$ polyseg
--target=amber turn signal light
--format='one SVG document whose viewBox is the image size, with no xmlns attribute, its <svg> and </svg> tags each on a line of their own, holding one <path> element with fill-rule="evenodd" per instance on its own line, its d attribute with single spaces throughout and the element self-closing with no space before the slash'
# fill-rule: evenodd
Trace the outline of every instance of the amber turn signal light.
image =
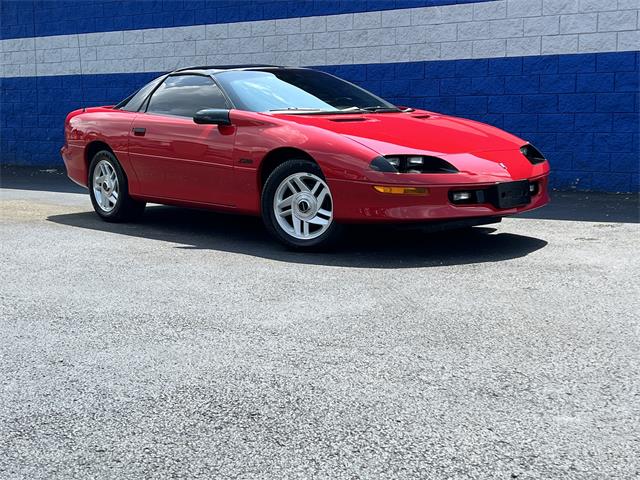
<svg viewBox="0 0 640 480">
<path fill-rule="evenodd" d="M 386 186 L 382 186 L 376 185 L 373 187 L 377 192 L 389 194 L 410 195 L 428 195 L 429 193 L 428 188 L 422 187 L 408 187 Z"/>
</svg>

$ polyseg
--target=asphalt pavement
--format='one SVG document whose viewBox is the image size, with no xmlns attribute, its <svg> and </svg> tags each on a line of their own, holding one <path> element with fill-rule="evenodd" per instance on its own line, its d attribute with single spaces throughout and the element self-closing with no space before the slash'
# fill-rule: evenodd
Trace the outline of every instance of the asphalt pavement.
<svg viewBox="0 0 640 480">
<path fill-rule="evenodd" d="M 5 479 L 422 479 L 467 478 L 572 479 L 637 478 L 640 473 L 640 286 L 638 196 L 562 193 L 549 208 L 465 232 L 428 233 L 414 230 L 355 228 L 333 253 L 291 253 L 269 238 L 258 219 L 151 205 L 139 224 L 107 224 L 93 214 L 88 196 L 57 172 L 4 171 L 0 193 L 0 478 Z"/>
</svg>

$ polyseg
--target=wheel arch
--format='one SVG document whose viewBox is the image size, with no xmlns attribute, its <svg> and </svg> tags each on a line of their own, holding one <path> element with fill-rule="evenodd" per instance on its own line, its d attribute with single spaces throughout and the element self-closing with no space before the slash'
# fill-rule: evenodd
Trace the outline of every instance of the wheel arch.
<svg viewBox="0 0 640 480">
<path fill-rule="evenodd" d="M 85 148 L 85 165 L 88 173 L 90 164 L 95 154 L 102 150 L 106 150 L 115 156 L 113 149 L 105 142 L 101 140 L 92 140 Z"/>
<path fill-rule="evenodd" d="M 316 164 L 322 170 L 318 162 L 306 151 L 295 147 L 278 147 L 268 152 L 263 158 L 259 165 L 258 178 L 260 191 L 262 191 L 268 177 L 278 166 L 287 161 L 293 159 L 308 160 Z"/>
</svg>

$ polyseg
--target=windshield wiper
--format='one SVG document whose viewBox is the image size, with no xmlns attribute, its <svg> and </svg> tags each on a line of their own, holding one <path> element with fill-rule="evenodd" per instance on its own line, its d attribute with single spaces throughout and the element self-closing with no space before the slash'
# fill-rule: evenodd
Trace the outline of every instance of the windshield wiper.
<svg viewBox="0 0 640 480">
<path fill-rule="evenodd" d="M 346 111 L 353 112 L 357 111 L 374 112 L 378 113 L 393 112 L 401 112 L 401 110 L 395 107 L 376 106 L 360 107 L 355 106 L 347 108 L 341 110 L 344 112 Z"/>
<path fill-rule="evenodd" d="M 332 112 L 330 111 L 324 110 L 316 108 L 312 108 L 292 107 L 288 107 L 284 108 L 270 109 L 269 112 L 291 111 L 316 112 Z"/>
<path fill-rule="evenodd" d="M 363 111 L 360 108 L 339 110 L 325 110 L 309 108 L 302 108 L 288 107 L 290 108 L 276 109 L 269 110 L 269 112 L 282 113 L 300 114 L 309 115 L 337 115 L 344 114 L 357 113 Z"/>
</svg>

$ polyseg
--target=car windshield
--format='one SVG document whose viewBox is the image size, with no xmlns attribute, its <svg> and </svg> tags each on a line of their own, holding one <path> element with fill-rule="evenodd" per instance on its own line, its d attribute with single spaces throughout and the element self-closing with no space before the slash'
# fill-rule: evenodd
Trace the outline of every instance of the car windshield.
<svg viewBox="0 0 640 480">
<path fill-rule="evenodd" d="M 400 111 L 395 106 L 357 86 L 333 76 L 320 71 L 305 69 L 279 69 L 266 71 L 248 70 L 219 72 L 215 77 L 237 107 L 244 110 L 261 112 L 316 113 L 327 113 L 350 112 L 362 110 L 373 111 Z"/>
</svg>

